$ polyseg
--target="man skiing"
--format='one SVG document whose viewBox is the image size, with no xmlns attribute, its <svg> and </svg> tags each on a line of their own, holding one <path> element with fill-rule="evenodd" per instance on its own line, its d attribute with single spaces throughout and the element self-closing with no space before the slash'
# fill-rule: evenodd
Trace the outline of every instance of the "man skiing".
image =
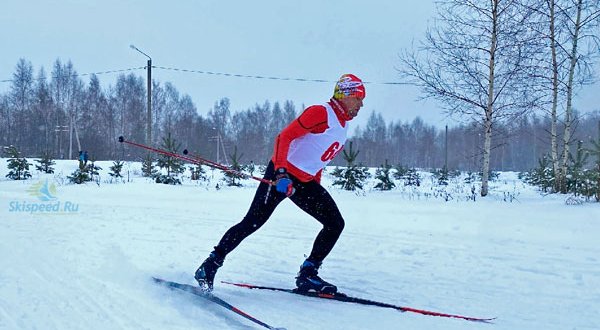
<svg viewBox="0 0 600 330">
<path fill-rule="evenodd" d="M 346 140 L 349 121 L 356 117 L 363 104 L 363 100 L 366 94 L 363 82 L 353 74 L 344 74 L 336 83 L 333 96 L 328 103 L 307 107 L 303 113 L 280 132 L 275 141 L 273 155 L 263 178 L 274 182 L 275 192 L 268 183 L 261 183 L 257 189 L 249 210 L 242 221 L 230 228 L 207 258 L 195 272 L 195 278 L 203 289 L 208 291 L 212 290 L 215 275 L 227 255 L 239 245 L 241 241 L 261 227 L 269 218 L 279 203 L 287 197 L 300 208 L 312 216 L 324 226 L 315 239 L 310 256 L 302 263 L 296 281 L 298 291 L 313 291 L 325 293 L 337 293 L 337 287 L 325 281 L 318 276 L 318 270 L 326 256 L 331 252 L 344 227 L 344 221 L 332 197 L 320 184 L 322 170 L 342 149 Z"/>
</svg>

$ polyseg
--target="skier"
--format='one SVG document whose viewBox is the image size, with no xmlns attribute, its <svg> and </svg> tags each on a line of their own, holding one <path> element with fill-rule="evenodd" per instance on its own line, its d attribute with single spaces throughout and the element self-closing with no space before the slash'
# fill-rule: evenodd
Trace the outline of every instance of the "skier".
<svg viewBox="0 0 600 330">
<path fill-rule="evenodd" d="M 296 279 L 296 286 L 299 291 L 313 291 L 332 294 L 337 292 L 338 287 L 318 277 L 318 270 L 324 259 L 332 250 L 344 227 L 344 221 L 335 202 L 330 195 L 320 184 L 322 169 L 343 149 L 348 129 L 348 122 L 357 116 L 366 95 L 363 82 L 353 74 L 343 74 L 335 85 L 333 97 L 326 104 L 309 106 L 303 113 L 280 132 L 275 141 L 274 152 L 265 172 L 264 179 L 274 181 L 274 192 L 269 184 L 263 182 L 258 187 L 249 210 L 242 221 L 230 228 L 207 258 L 195 272 L 195 277 L 201 288 L 207 291 L 212 291 L 216 272 L 222 265 L 226 256 L 239 245 L 241 241 L 261 227 L 269 218 L 279 203 L 287 197 L 300 208 L 312 216 L 324 226 L 315 239 L 311 253 L 301 266 Z"/>
</svg>

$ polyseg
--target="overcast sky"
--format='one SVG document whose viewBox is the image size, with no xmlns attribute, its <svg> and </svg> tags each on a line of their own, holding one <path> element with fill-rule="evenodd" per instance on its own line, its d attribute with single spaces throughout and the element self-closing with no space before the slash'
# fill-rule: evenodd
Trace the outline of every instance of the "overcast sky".
<svg viewBox="0 0 600 330">
<path fill-rule="evenodd" d="M 46 1 L 3 0 L 0 12 L 0 38 L 2 45 L 0 60 L 0 80 L 11 79 L 18 59 L 23 58 L 32 62 L 36 72 L 43 66 L 49 76 L 54 61 L 59 58 L 64 62 L 71 60 L 79 74 L 140 67 L 146 65 L 146 57 L 128 47 L 133 44 L 152 57 L 154 66 L 182 69 L 269 77 L 319 79 L 331 81 L 326 83 L 241 78 L 153 69 L 153 79 L 174 84 L 181 93 L 190 95 L 201 114 L 206 114 L 218 99 L 229 96 L 233 111 L 245 110 L 257 103 L 293 100 L 298 107 L 327 101 L 332 94 L 333 83 L 342 73 L 353 73 L 372 84 L 367 85 L 367 96 L 361 117 L 356 124 L 364 125 L 371 110 L 382 113 L 387 121 L 409 121 L 420 115 L 426 122 L 439 126 L 456 124 L 444 116 L 433 101 L 415 102 L 419 92 L 409 86 L 387 85 L 380 83 L 397 82 L 398 53 L 423 37 L 426 27 L 435 15 L 434 0 L 404 1 L 309 0 L 299 1 L 192 1 L 117 0 L 87 1 L 80 0 Z M 592 110 L 599 109 L 598 85 L 584 89 L 576 101 L 576 106 Z M 103 74 L 98 76 L 105 87 L 115 82 L 118 74 Z M 11 84 L 0 82 L 0 91 L 6 92 Z M 133 71 L 145 79 L 145 70 Z M 82 77 L 87 85 L 90 77 Z"/>
</svg>

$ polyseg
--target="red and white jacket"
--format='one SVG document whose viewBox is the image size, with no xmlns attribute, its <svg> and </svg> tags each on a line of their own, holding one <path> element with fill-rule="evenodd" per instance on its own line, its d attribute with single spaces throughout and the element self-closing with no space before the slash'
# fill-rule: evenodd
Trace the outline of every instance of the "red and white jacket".
<svg viewBox="0 0 600 330">
<path fill-rule="evenodd" d="M 329 102 L 323 105 L 314 105 L 307 108 L 297 119 L 292 122 L 276 137 L 272 159 L 275 169 L 286 168 L 289 173 L 303 182 L 314 180 L 320 182 L 322 170 L 334 157 L 341 152 L 347 137 L 347 117 L 341 104 L 336 100 L 332 98 Z"/>
</svg>

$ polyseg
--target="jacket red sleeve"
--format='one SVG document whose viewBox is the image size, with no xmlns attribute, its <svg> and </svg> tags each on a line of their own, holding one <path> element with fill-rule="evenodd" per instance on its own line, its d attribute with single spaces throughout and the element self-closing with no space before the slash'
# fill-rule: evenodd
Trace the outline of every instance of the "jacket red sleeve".
<svg viewBox="0 0 600 330">
<path fill-rule="evenodd" d="M 323 105 L 315 105 L 307 108 L 297 119 L 292 122 L 285 128 L 281 132 L 275 139 L 273 158 L 275 169 L 283 167 L 289 170 L 289 165 L 287 161 L 287 157 L 290 145 L 292 141 L 309 133 L 322 133 L 328 128 L 327 119 L 327 111 Z"/>
</svg>

